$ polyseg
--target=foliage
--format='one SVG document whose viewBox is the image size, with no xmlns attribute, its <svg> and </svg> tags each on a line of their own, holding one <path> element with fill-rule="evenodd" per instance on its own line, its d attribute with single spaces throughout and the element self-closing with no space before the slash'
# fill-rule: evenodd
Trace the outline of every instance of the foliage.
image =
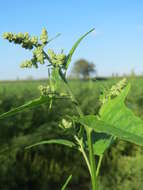
<svg viewBox="0 0 143 190">
<path fill-rule="evenodd" d="M 8 39 L 11 42 L 22 44 L 22 48 L 23 47 L 30 50 L 34 48 L 33 54 L 33 58 L 22 65 L 22 67 L 30 67 L 34 66 L 37 68 L 39 64 L 47 64 L 48 61 L 50 78 L 49 81 L 49 86 L 40 87 L 41 93 L 40 98 L 31 101 L 23 105 L 6 112 L 0 116 L 0 119 L 2 119 L 15 114 L 26 109 L 45 104 L 45 103 L 49 105 L 49 110 L 53 110 L 53 103 L 60 100 L 69 100 L 75 109 L 74 115 L 70 115 L 68 112 L 67 118 L 61 117 L 61 124 L 59 121 L 59 125 L 63 134 L 64 134 L 62 138 L 50 138 L 50 140 L 39 141 L 38 143 L 28 146 L 28 148 L 34 147 L 38 145 L 51 144 L 55 143 L 65 145 L 75 149 L 79 151 L 82 155 L 85 161 L 88 170 L 90 175 L 91 181 L 92 190 L 98 190 L 98 177 L 100 168 L 104 153 L 116 139 L 117 138 L 137 144 L 142 146 L 143 144 L 142 129 L 143 121 L 132 113 L 132 111 L 128 109 L 124 103 L 125 99 L 127 96 L 130 88 L 130 84 L 126 85 L 124 79 L 118 83 L 113 87 L 106 93 L 102 95 L 102 100 L 100 109 L 97 115 L 84 115 L 70 87 L 66 78 L 66 74 L 69 63 L 74 52 L 76 48 L 82 39 L 88 34 L 94 30 L 91 30 L 81 37 L 75 44 L 67 56 L 62 53 L 57 54 L 52 50 L 49 49 L 47 54 L 44 49 L 48 42 L 48 37 L 47 32 L 44 28 L 40 37 L 40 41 L 32 41 L 33 37 L 24 34 L 20 36 L 16 34 L 8 33 L 4 34 L 4 38 Z M 64 85 L 66 89 L 66 93 L 59 92 L 58 85 L 61 81 Z M 27 132 L 26 138 L 30 143 L 30 138 Z M 98 160 L 96 164 L 95 160 L 95 155 L 98 156 Z M 65 181 L 65 187 L 66 185 L 69 180 Z M 24 141 L 22 138 L 21 147 Z M 99 149 L 99 152 L 95 152 Z M 37 134 L 34 135 L 37 137 Z"/>
<path fill-rule="evenodd" d="M 43 145 L 34 148 L 29 151 L 28 150 L 24 151 L 22 147 L 29 145 L 38 141 L 58 137 L 60 128 L 57 127 L 61 117 L 63 117 L 69 113 L 73 116 L 74 112 L 73 106 L 68 100 L 67 100 L 53 102 L 53 109 L 49 111 L 47 106 L 41 106 L 26 112 L 22 112 L 18 115 L 13 116 L 6 120 L 1 120 L 0 140 L 2 140 L 0 146 L 0 159 L 1 181 L 0 189 L 17 189 L 25 190 L 40 189 L 44 190 L 49 189 L 59 189 L 59 183 L 64 184 L 71 171 L 73 175 L 72 179 L 68 187 L 75 190 L 81 189 L 86 190 L 88 189 L 89 179 L 86 167 L 83 162 L 80 155 L 75 151 L 59 145 Z M 126 188 L 126 190 L 135 189 L 141 189 L 143 184 L 141 179 L 143 174 L 142 153 L 141 148 L 130 143 L 126 143 L 122 141 L 117 141 L 106 153 L 102 162 L 100 176 L 101 183 L 100 185 L 103 190 L 109 189 L 114 190 L 115 188 L 120 189 Z M 0 82 L 0 95 L 1 99 L 0 114 L 8 110 L 12 107 L 15 107 L 22 104 L 30 99 L 35 98 L 39 93 L 36 88 L 41 84 L 45 85 L 45 81 L 16 81 L 4 82 Z M 74 88 L 74 94 L 78 100 L 84 114 L 95 114 L 98 112 L 100 103 L 99 97 L 102 86 L 107 89 L 111 86 L 116 83 L 116 80 L 111 79 L 106 81 L 97 82 L 70 81 L 71 88 Z M 125 104 L 134 111 L 138 115 L 142 116 L 141 102 L 143 91 L 141 85 L 143 81 L 141 77 L 132 82 L 132 87 Z M 5 146 L 9 147 L 7 151 L 3 151 Z M 61 85 L 61 91 L 65 91 Z M 25 138 L 28 133 L 29 139 Z M 59 135 L 63 138 L 63 134 Z M 72 163 L 68 161 L 72 159 Z M 131 169 L 134 173 L 130 172 Z"/>
<path fill-rule="evenodd" d="M 74 72 L 76 76 L 78 76 L 79 79 L 81 77 L 85 79 L 89 78 L 92 73 L 95 73 L 96 69 L 95 71 L 95 66 L 94 64 L 87 61 L 88 60 L 81 59 L 79 60 L 74 63 L 73 73 Z"/>
</svg>

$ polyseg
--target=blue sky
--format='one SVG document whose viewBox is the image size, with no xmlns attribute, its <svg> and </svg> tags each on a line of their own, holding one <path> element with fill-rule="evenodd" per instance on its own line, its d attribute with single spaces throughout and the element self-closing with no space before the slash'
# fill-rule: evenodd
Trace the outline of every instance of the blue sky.
<svg viewBox="0 0 143 190">
<path fill-rule="evenodd" d="M 15 32 L 28 32 L 36 35 L 40 34 L 42 27 L 46 27 L 50 36 L 53 36 L 59 32 L 63 34 L 50 45 L 52 47 L 59 51 L 63 48 L 67 53 L 79 36 L 95 26 L 95 32 L 91 34 L 80 44 L 72 60 L 72 65 L 78 58 L 84 58 L 95 63 L 98 71 L 98 75 L 107 76 L 113 73 L 117 73 L 121 74 L 126 73 L 130 73 L 132 69 L 139 74 L 143 73 L 143 0 L 73 0 L 30 0 L 0 0 L 0 36 L 4 32 L 8 31 Z M 39 70 L 32 69 L 30 70 L 24 70 L 19 68 L 19 64 L 24 60 L 31 55 L 29 52 L 19 47 L 9 43 L 1 38 L 0 39 L 0 79 L 16 79 L 17 77 L 24 78 L 31 76 L 35 78 L 47 77 L 47 69 L 41 66 Z"/>
</svg>

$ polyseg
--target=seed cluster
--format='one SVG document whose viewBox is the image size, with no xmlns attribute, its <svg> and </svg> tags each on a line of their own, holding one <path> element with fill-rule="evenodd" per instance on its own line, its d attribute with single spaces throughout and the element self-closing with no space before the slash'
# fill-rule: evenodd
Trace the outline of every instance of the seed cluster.
<svg viewBox="0 0 143 190">
<path fill-rule="evenodd" d="M 48 42 L 48 34 L 46 29 L 44 28 L 43 27 L 42 32 L 40 38 L 40 39 L 42 43 L 42 44 L 46 45 Z"/>
<path fill-rule="evenodd" d="M 53 66 L 58 67 L 56 66 L 60 67 L 64 67 L 64 66 L 66 59 L 66 55 L 62 53 L 58 54 L 54 53 L 55 52 L 51 49 L 48 49 L 48 54 L 50 59 L 50 63 L 51 62 Z"/>
<path fill-rule="evenodd" d="M 112 86 L 110 90 L 104 92 L 103 95 L 100 96 L 100 100 L 102 103 L 103 104 L 109 100 L 110 99 L 112 99 L 119 95 L 124 87 L 125 87 L 127 82 L 125 78 L 123 79 L 117 83 L 117 84 Z"/>
<path fill-rule="evenodd" d="M 60 128 L 64 129 L 68 129 L 72 127 L 72 122 L 70 122 L 67 120 L 66 119 L 62 119 L 61 123 L 59 125 Z"/>
<path fill-rule="evenodd" d="M 38 38 L 37 36 L 33 36 L 31 37 L 27 32 L 23 34 L 24 33 L 19 33 L 17 34 L 9 32 L 5 32 L 3 35 L 3 38 L 8 40 L 10 42 L 14 42 L 16 44 L 20 44 L 23 48 L 31 50 L 31 48 L 32 50 L 34 46 L 38 45 Z"/>
<path fill-rule="evenodd" d="M 45 85 L 41 85 L 38 87 L 42 96 L 46 96 L 50 94 L 48 93 L 51 93 L 51 89 L 49 85 L 43 86 Z"/>
<path fill-rule="evenodd" d="M 40 40 L 39 41 L 37 36 L 30 36 L 27 32 L 23 34 L 24 33 L 19 33 L 17 34 L 9 32 L 7 32 L 3 34 L 3 38 L 8 40 L 9 42 L 13 42 L 20 45 L 24 48 L 29 50 L 33 49 L 32 52 L 33 55 L 31 59 L 29 60 L 24 61 L 20 66 L 22 67 L 20 68 L 32 68 L 33 66 L 36 68 L 38 68 L 38 63 L 43 64 L 44 64 L 46 59 L 49 61 L 50 65 L 54 66 L 52 67 L 57 67 L 64 68 L 65 63 L 66 59 L 66 55 L 62 52 L 58 54 L 54 53 L 54 51 L 50 49 L 49 48 L 47 55 L 44 51 L 44 48 L 47 43 L 48 45 L 48 34 L 46 29 L 44 28 L 43 28 L 40 36 Z"/>
</svg>

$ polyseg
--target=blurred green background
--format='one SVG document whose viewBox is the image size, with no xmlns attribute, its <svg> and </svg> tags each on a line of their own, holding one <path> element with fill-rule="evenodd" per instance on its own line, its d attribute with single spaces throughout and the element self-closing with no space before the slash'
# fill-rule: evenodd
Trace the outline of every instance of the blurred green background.
<svg viewBox="0 0 143 190">
<path fill-rule="evenodd" d="M 55 100 L 51 110 L 48 109 L 48 105 L 43 105 L 34 109 L 25 111 L 16 115 L 0 121 L 0 189 L 5 190 L 51 190 L 59 190 L 62 185 L 68 176 L 72 173 L 73 177 L 68 189 L 71 190 L 85 190 L 89 189 L 90 181 L 88 171 L 80 153 L 74 150 L 58 145 L 45 145 L 36 147 L 30 150 L 25 150 L 25 146 L 29 145 L 38 141 L 58 137 L 64 135 L 58 125 L 62 118 L 69 114 L 74 115 L 75 111 L 69 100 Z M 100 177 L 100 190 L 141 190 L 143 186 L 143 149 L 135 145 L 121 141 L 117 141 L 106 153 L 103 160 Z M 12 108 L 21 105 L 27 101 L 39 96 L 38 86 L 47 82 L 44 80 L 30 80 L 18 81 L 0 81 L 0 114 Z M 105 80 L 70 80 L 70 85 L 74 93 L 80 104 L 81 108 L 85 114 L 96 114 L 100 107 L 99 97 L 103 88 L 109 88 L 120 79 L 111 77 Z M 132 86 L 131 90 L 126 100 L 126 105 L 133 110 L 135 114 L 143 118 L 143 86 L 143 77 L 136 77 L 128 77 L 129 82 L 131 82 Z M 60 90 L 65 91 L 64 86 Z"/>
</svg>

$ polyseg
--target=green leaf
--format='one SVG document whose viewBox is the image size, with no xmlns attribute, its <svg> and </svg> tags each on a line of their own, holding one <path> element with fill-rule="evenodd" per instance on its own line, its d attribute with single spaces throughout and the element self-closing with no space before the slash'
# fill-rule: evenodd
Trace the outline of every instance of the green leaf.
<svg viewBox="0 0 143 190">
<path fill-rule="evenodd" d="M 46 103 L 49 102 L 49 97 L 47 96 L 41 96 L 41 97 L 28 102 L 23 105 L 16 108 L 11 109 L 11 110 L 0 115 L 0 119 L 3 119 L 10 116 L 17 114 L 17 113 L 22 111 L 26 109 L 30 109 L 35 107 Z"/>
<path fill-rule="evenodd" d="M 104 154 L 105 150 L 109 148 L 112 144 L 114 141 L 114 137 L 108 134 L 102 133 L 98 133 L 94 131 L 92 133 L 92 138 L 93 146 L 94 154 L 99 156 L 103 154 Z"/>
<path fill-rule="evenodd" d="M 104 133 L 95 133 L 94 131 L 94 136 L 93 140 L 94 146 L 94 154 L 99 155 L 103 154 L 105 151 L 107 149 L 112 145 L 116 138 L 110 135 L 108 135 Z M 120 98 L 120 102 L 122 102 L 124 104 L 125 99 L 128 94 L 128 93 L 130 89 L 130 83 L 128 86 L 123 89 L 120 95 L 114 99 L 109 100 L 104 104 L 103 105 L 101 108 L 99 113 L 100 115 L 101 120 L 103 120 L 105 119 L 103 117 L 105 112 L 108 111 L 110 113 L 112 113 L 112 105 L 111 108 L 109 104 L 113 104 L 111 102 L 115 101 L 118 98 Z M 115 106 L 116 108 L 116 105 Z M 106 118 L 105 120 L 106 121 Z"/>
<path fill-rule="evenodd" d="M 61 189 L 61 190 L 65 190 L 68 184 L 72 178 L 72 175 L 70 175 L 67 179 L 65 183 Z"/>
<path fill-rule="evenodd" d="M 102 107 L 100 111 L 100 117 L 97 117 L 93 115 L 86 116 L 76 120 L 85 126 L 91 128 L 96 132 L 95 136 L 95 140 L 93 141 L 95 150 L 95 153 L 98 155 L 102 154 L 112 143 L 115 138 L 117 137 L 123 140 L 131 142 L 135 144 L 143 146 L 143 122 L 139 117 L 135 116 L 133 112 L 129 109 L 128 109 L 124 103 L 126 97 L 130 89 L 130 84 L 124 88 L 120 94 L 120 95 L 113 99 L 107 101 Z"/>
<path fill-rule="evenodd" d="M 67 146 L 71 148 L 75 147 L 76 145 L 72 142 L 68 140 L 62 139 L 52 139 L 50 140 L 42 141 L 34 144 L 27 147 L 26 148 L 26 149 L 41 145 L 46 144 L 58 144 Z"/>
<path fill-rule="evenodd" d="M 52 69 L 51 77 L 50 81 L 52 90 L 54 91 L 58 89 L 60 85 L 60 81 L 61 81 L 59 73 L 59 68 L 56 67 Z"/>
<path fill-rule="evenodd" d="M 79 38 L 74 45 L 70 51 L 67 57 L 66 65 L 66 69 L 67 69 L 71 61 L 72 55 L 73 57 L 73 54 L 81 41 L 90 33 L 95 30 L 94 28 L 92 29 Z"/>
<path fill-rule="evenodd" d="M 57 36 L 55 36 L 49 40 L 48 41 L 47 43 L 49 43 L 57 38 L 62 34 L 59 33 L 57 34 L 55 35 Z"/>
<path fill-rule="evenodd" d="M 100 133 L 104 133 L 118 137 L 118 138 L 126 141 L 131 142 L 138 145 L 143 146 L 143 121 L 140 122 L 138 126 L 135 126 L 129 130 L 124 129 L 124 128 L 126 125 L 125 123 L 124 126 L 120 127 L 119 126 L 111 125 L 103 121 L 98 119 L 95 115 L 88 115 L 79 119 L 78 122 L 80 122 L 80 123 L 88 128 L 88 127 L 93 129 L 96 132 Z M 133 129 L 134 127 L 134 131 Z"/>
</svg>

